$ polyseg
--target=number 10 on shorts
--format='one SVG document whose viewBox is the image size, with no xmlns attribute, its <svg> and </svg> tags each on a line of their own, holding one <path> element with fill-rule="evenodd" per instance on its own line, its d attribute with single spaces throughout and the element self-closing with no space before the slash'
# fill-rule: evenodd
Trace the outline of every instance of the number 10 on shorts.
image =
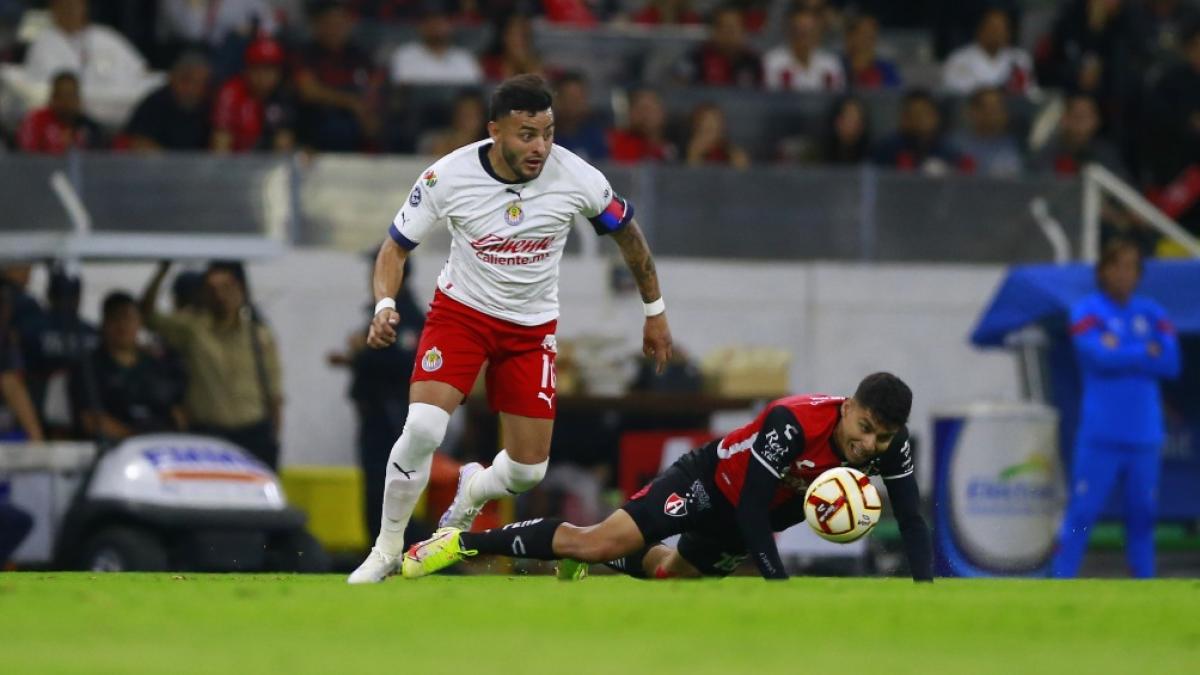
<svg viewBox="0 0 1200 675">
<path fill-rule="evenodd" d="M 556 389 L 556 375 L 555 366 L 549 354 L 542 354 L 543 358 L 541 380 L 541 389 Z"/>
</svg>

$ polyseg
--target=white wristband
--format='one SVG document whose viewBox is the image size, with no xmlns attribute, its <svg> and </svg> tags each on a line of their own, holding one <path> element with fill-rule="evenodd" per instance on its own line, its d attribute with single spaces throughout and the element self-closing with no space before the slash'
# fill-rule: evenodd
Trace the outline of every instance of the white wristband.
<svg viewBox="0 0 1200 675">
<path fill-rule="evenodd" d="M 660 295 L 660 298 L 650 303 L 643 303 L 644 313 L 645 317 L 651 317 L 659 315 L 665 312 L 666 305 L 664 300 Z"/>
<path fill-rule="evenodd" d="M 384 309 L 390 309 L 395 310 L 396 306 L 395 300 L 392 298 L 384 298 L 376 303 L 375 308 L 375 315 L 377 315 Z"/>
</svg>

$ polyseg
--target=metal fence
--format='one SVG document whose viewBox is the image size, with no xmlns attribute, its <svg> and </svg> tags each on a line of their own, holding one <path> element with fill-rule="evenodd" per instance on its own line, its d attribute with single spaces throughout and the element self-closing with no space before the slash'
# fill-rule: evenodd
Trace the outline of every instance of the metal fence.
<svg viewBox="0 0 1200 675">
<path fill-rule="evenodd" d="M 982 262 L 1003 263 L 1049 260 L 1053 251 L 1029 214 L 1030 201 L 1043 197 L 1071 240 L 1079 241 L 1081 191 L 1079 181 L 1048 178 L 993 179 L 967 176 L 925 177 L 871 168 L 825 169 L 772 166 L 744 170 L 644 165 L 602 167 L 616 190 L 631 199 L 657 255 L 776 260 L 836 260 Z M 287 244 L 360 250 L 378 243 L 413 183 L 432 159 L 416 157 L 317 156 L 309 157 L 75 154 L 64 158 L 0 156 L 0 245 L 6 257 L 46 255 L 45 251 L 14 251 L 18 235 L 57 233 L 82 235 L 119 234 L 257 237 Z M 89 230 L 82 233 L 52 185 L 56 172 L 66 179 L 90 218 Z M 449 239 L 444 233 L 426 243 L 429 248 L 445 248 Z M 570 248 L 589 246 L 582 231 Z"/>
</svg>

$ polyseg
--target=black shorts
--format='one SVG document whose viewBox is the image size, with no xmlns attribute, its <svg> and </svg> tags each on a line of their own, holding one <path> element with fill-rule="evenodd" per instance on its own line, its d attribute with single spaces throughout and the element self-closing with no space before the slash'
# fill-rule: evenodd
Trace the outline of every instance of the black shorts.
<svg viewBox="0 0 1200 675">
<path fill-rule="evenodd" d="M 622 508 L 632 517 L 647 544 L 661 541 L 669 536 L 680 535 L 678 553 L 705 576 L 728 576 L 747 556 L 731 509 L 712 483 L 701 478 L 697 472 L 690 470 L 689 456 L 684 456 L 631 498 Z"/>
</svg>

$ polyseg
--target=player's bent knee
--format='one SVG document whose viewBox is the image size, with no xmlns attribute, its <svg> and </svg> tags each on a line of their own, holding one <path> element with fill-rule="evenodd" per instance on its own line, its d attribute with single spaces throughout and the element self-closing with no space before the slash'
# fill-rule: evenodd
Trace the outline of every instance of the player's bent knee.
<svg viewBox="0 0 1200 675">
<path fill-rule="evenodd" d="M 421 447 L 435 449 L 443 440 L 449 423 L 450 415 L 440 407 L 423 403 L 412 403 L 409 407 L 408 416 L 405 423 L 404 432 L 410 436 L 411 442 Z"/>
</svg>

